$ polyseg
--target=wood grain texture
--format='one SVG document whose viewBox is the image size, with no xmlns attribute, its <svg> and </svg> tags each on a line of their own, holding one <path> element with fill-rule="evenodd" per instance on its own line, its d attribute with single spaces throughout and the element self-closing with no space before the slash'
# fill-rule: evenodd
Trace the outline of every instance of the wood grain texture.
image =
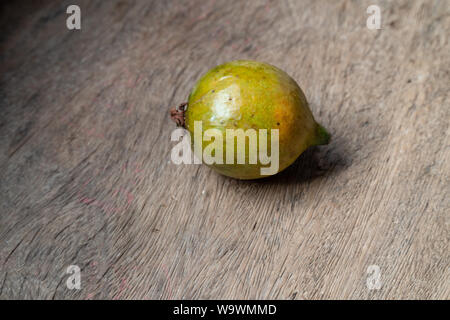
<svg viewBox="0 0 450 320">
<path fill-rule="evenodd" d="M 449 271 L 450 150 L 449 145 L 450 1 L 436 1 L 228 1 L 217 0 L 143 1 L 85 1 L 25 1 L 1 5 L 0 69 L 0 298 L 85 299 L 269 298 L 274 299 L 385 299 L 450 298 Z M 331 145 L 308 150 L 286 172 L 262 181 L 238 181 L 219 176 L 203 165 L 172 165 L 170 134 L 174 128 L 168 117 L 168 108 L 184 101 L 196 80 L 209 68 L 232 59 L 252 59 L 269 62 L 288 72 L 303 88 L 316 118 L 334 135 Z M 79 4 L 82 16 L 82 30 L 73 32 L 66 28 L 67 5 Z M 368 30 L 366 8 L 373 3 L 381 7 L 382 30 Z M 81 290 L 68 290 L 66 268 L 74 264 L 81 267 Z M 366 285 L 368 266 L 380 266 L 382 286 L 380 290 L 369 290 Z"/>
</svg>

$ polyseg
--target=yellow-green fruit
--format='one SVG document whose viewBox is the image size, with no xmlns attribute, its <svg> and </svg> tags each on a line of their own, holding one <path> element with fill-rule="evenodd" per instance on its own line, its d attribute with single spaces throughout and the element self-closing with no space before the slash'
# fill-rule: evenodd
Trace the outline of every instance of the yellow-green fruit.
<svg viewBox="0 0 450 320">
<path fill-rule="evenodd" d="M 226 129 L 256 129 L 267 129 L 269 138 L 271 129 L 278 129 L 279 143 L 279 168 L 277 172 L 281 171 L 294 162 L 304 150 L 311 146 L 329 143 L 330 136 L 325 129 L 315 121 L 307 103 L 304 93 L 293 79 L 283 71 L 269 64 L 253 61 L 246 61 L 242 60 L 229 62 L 218 66 L 207 72 L 195 85 L 189 97 L 185 118 L 185 125 L 191 136 L 194 146 L 194 121 L 202 121 L 202 134 L 209 129 L 218 129 L 224 136 L 223 164 L 208 164 L 215 170 L 224 175 L 240 179 L 255 179 L 264 177 L 260 169 L 269 166 L 258 161 L 255 165 L 249 163 L 248 145 L 249 139 L 245 150 L 240 149 L 235 139 L 235 145 L 225 145 Z M 235 152 L 235 160 L 239 152 L 245 152 L 245 164 L 226 164 L 225 154 L 227 148 L 236 147 Z M 201 153 L 212 142 L 203 140 Z M 195 152 L 198 158 L 202 157 L 198 148 Z M 270 151 L 270 139 L 268 143 L 269 155 Z"/>
</svg>

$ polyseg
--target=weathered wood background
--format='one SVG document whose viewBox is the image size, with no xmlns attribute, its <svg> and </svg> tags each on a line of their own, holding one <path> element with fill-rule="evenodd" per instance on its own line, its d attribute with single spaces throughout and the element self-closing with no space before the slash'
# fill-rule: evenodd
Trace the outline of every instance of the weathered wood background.
<svg viewBox="0 0 450 320">
<path fill-rule="evenodd" d="M 449 141 L 450 1 L 295 1 L 231 1 L 227 0 L 141 1 L 19 1 L 0 4 L 0 298 L 148 299 L 203 298 L 273 298 L 277 299 L 382 298 L 450 298 L 449 269 L 450 154 Z M 172 164 L 170 160 L 172 124 L 168 116 L 168 108 L 184 101 L 196 80 L 209 68 L 232 59 L 254 59 L 269 62 L 287 71 L 303 87 L 316 119 L 332 132 L 332 144 L 306 151 L 287 171 L 267 180 L 242 182 L 219 176 L 205 166 Z M 66 8 L 72 3 L 81 6 L 81 31 L 66 29 Z M 366 26 L 368 5 L 380 5 L 382 30 L 369 30 Z M 66 285 L 68 265 L 81 267 L 81 290 L 69 290 Z M 381 289 L 371 291 L 366 282 L 377 275 L 366 272 L 372 264 L 380 267 Z"/>
</svg>

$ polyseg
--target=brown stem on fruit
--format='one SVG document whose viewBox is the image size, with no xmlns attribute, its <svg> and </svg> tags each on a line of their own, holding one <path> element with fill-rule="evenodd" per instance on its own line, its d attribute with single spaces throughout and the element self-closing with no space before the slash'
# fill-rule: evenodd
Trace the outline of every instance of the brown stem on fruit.
<svg viewBox="0 0 450 320">
<path fill-rule="evenodd" d="M 188 103 L 186 102 L 179 105 L 180 106 L 171 109 L 170 112 L 171 119 L 176 123 L 178 127 L 182 127 L 185 128 L 185 112 L 187 109 L 187 107 Z"/>
</svg>

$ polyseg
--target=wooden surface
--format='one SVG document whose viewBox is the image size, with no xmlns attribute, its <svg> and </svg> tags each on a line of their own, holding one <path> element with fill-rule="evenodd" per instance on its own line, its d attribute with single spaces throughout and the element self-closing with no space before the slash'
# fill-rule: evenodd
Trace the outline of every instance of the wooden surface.
<svg viewBox="0 0 450 320">
<path fill-rule="evenodd" d="M 89 299 L 263 298 L 286 299 L 354 298 L 371 299 L 450 298 L 449 271 L 449 194 L 450 188 L 449 139 L 450 1 L 438 1 L 190 1 L 25 1 L 1 5 L 0 66 L 0 298 Z M 167 109 L 185 100 L 196 80 L 209 68 L 232 59 L 253 59 L 271 63 L 287 71 L 303 88 L 316 118 L 333 134 L 332 144 L 308 150 L 286 172 L 262 181 L 241 182 L 218 175 L 203 165 L 175 165 L 170 162 L 172 124 Z M 66 29 L 67 5 L 80 5 L 82 30 Z M 368 5 L 380 5 L 382 30 L 369 30 L 366 26 Z M 66 285 L 68 265 L 81 267 L 81 290 L 69 290 Z M 372 265 L 380 266 L 381 290 L 369 290 L 367 268 Z"/>
</svg>

